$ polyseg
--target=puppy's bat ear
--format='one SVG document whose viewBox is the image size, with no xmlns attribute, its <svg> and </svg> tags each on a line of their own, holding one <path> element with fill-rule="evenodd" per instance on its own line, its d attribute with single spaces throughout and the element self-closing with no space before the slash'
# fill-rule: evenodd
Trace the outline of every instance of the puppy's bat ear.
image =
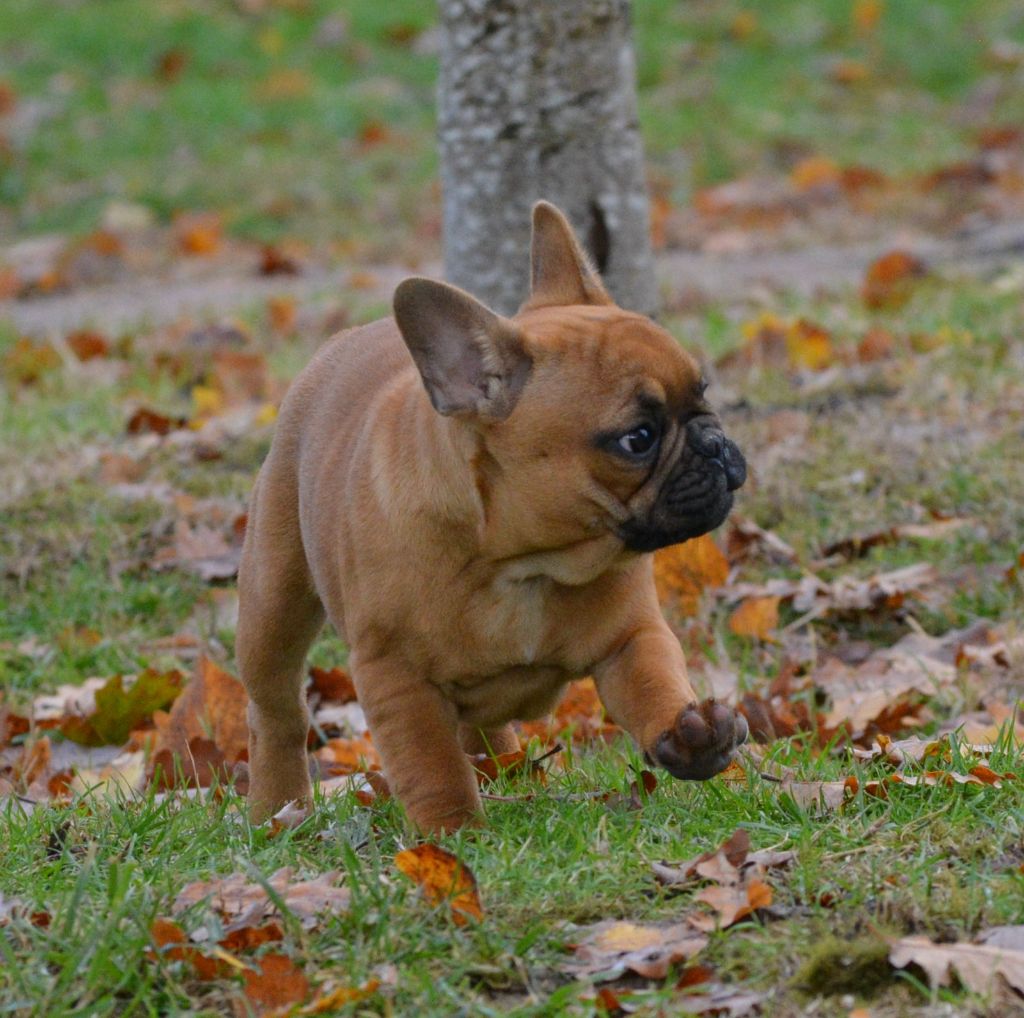
<svg viewBox="0 0 1024 1018">
<path fill-rule="evenodd" d="M 510 414 L 528 378 L 532 364 L 519 331 L 511 322 L 493 312 L 467 293 L 451 285 L 414 276 L 403 281 L 396 289 L 393 304 L 398 327 L 418 369 L 433 406 L 442 414 L 502 420 Z"/>
<path fill-rule="evenodd" d="M 606 291 L 578 241 L 569 222 L 562 212 L 549 202 L 539 201 L 533 207 L 531 258 L 531 295 L 520 310 L 527 310 L 540 307 L 589 304 L 594 305 L 610 305 L 614 303 Z"/>
</svg>

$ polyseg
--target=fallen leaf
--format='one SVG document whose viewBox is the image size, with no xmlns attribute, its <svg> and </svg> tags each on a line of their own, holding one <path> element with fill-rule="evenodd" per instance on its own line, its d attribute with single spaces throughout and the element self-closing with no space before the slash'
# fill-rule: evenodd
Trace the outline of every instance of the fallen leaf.
<svg viewBox="0 0 1024 1018">
<path fill-rule="evenodd" d="M 588 678 L 570 683 L 562 699 L 551 717 L 534 721 L 520 723 L 517 728 L 524 739 L 536 737 L 549 741 L 568 735 L 573 742 L 583 742 L 611 737 L 622 731 L 615 724 L 607 720 L 605 712 L 592 679 Z"/>
<path fill-rule="evenodd" d="M 182 253 L 192 256 L 209 256 L 215 254 L 221 247 L 223 240 L 223 221 L 221 215 L 215 212 L 187 212 L 177 214 L 174 218 L 173 228 L 177 244 Z"/>
<path fill-rule="evenodd" d="M 434 844 L 425 843 L 398 853 L 395 857 L 395 864 L 400 871 L 418 883 L 426 899 L 433 905 L 449 904 L 454 922 L 458 925 L 465 925 L 469 917 L 481 921 L 483 914 L 474 875 L 455 855 Z"/>
<path fill-rule="evenodd" d="M 180 915 L 204 902 L 227 923 L 226 931 L 258 925 L 268 918 L 280 918 L 276 903 L 262 883 L 252 881 L 247 875 L 235 873 L 228 876 L 190 883 L 178 893 L 173 905 L 174 915 Z M 348 910 L 351 894 L 346 887 L 338 886 L 339 871 L 329 871 L 307 881 L 292 881 L 292 867 L 283 867 L 265 880 L 275 898 L 281 900 L 287 909 L 307 930 L 316 927 L 322 913 Z"/>
<path fill-rule="evenodd" d="M 312 688 L 320 695 L 323 700 L 345 704 L 357 701 L 357 693 L 352 679 L 347 671 L 338 667 L 324 669 L 313 666 L 309 672 L 312 682 Z"/>
<path fill-rule="evenodd" d="M 93 359 L 109 356 L 110 351 L 110 341 L 102 334 L 96 331 L 83 329 L 70 333 L 66 338 L 66 342 L 79 361 L 86 362 Z"/>
<path fill-rule="evenodd" d="M 160 81 L 166 84 L 173 83 L 180 77 L 188 62 L 189 58 L 188 52 L 180 47 L 174 47 L 163 52 L 157 57 L 154 68 L 154 76 Z"/>
<path fill-rule="evenodd" d="M 872 327 L 860 340 L 857 347 L 857 360 L 862 363 L 872 363 L 889 358 L 893 355 L 895 348 L 895 339 L 889 331 L 880 327 Z"/>
<path fill-rule="evenodd" d="M 822 370 L 833 362 L 835 355 L 830 334 L 822 327 L 808 320 L 801 318 L 792 324 L 786 332 L 786 348 L 790 364 L 795 367 L 816 371 Z"/>
<path fill-rule="evenodd" d="M 654 554 L 654 575 L 659 598 L 663 605 L 673 605 L 684 617 L 697 614 L 701 597 L 705 589 L 723 586 L 729 575 L 729 562 L 708 533 L 697 538 L 662 549 Z"/>
<path fill-rule="evenodd" d="M 680 995 L 672 999 L 673 1008 L 688 1015 L 705 1015 L 726 1016 L 726 1018 L 744 1018 L 744 1016 L 760 1013 L 762 1005 L 767 998 L 766 994 L 720 984 L 712 984 L 696 994 Z"/>
<path fill-rule="evenodd" d="M 369 737 L 333 738 L 317 749 L 313 755 L 320 765 L 322 773 L 326 776 L 335 776 L 381 769 L 381 763 L 378 753 Z"/>
<path fill-rule="evenodd" d="M 73 741 L 86 746 L 119 745 L 125 742 L 131 732 L 149 721 L 155 711 L 170 708 L 185 686 L 184 676 L 177 670 L 162 673 L 147 669 L 129 683 L 120 675 L 113 676 L 95 692 L 95 710 L 87 716 L 67 715 L 60 722 L 61 733 Z"/>
<path fill-rule="evenodd" d="M 153 769 L 162 764 L 164 787 L 169 787 L 175 776 L 174 759 L 178 759 L 187 777 L 203 788 L 200 778 L 205 775 L 209 784 L 209 751 L 213 749 L 217 767 L 230 766 L 248 757 L 248 727 L 246 717 L 248 698 L 242 683 L 206 657 L 201 657 L 197 663 L 195 673 L 168 713 L 157 711 L 153 719 L 156 732 L 153 749 Z M 195 766 L 197 749 L 206 750 L 206 768 Z"/>
<path fill-rule="evenodd" d="M 848 788 L 845 781 L 810 781 L 786 780 L 779 784 L 780 792 L 790 795 L 795 803 L 803 809 L 810 810 L 820 809 L 825 810 L 835 809 L 842 805 L 848 795 Z"/>
<path fill-rule="evenodd" d="M 304 1003 L 310 995 L 310 984 L 303 971 L 286 955 L 278 953 L 263 954 L 256 963 L 256 970 L 246 969 L 244 976 L 244 995 L 257 1014 L 262 1015 L 274 1009 L 289 1009 L 294 1005 Z"/>
<path fill-rule="evenodd" d="M 796 164 L 790 173 L 789 178 L 793 186 L 799 191 L 805 192 L 826 189 L 838 189 L 841 182 L 841 172 L 839 166 L 831 159 L 821 156 L 812 156 L 801 160 Z"/>
<path fill-rule="evenodd" d="M 237 575 L 241 557 L 241 547 L 238 541 L 229 542 L 221 531 L 200 523 L 193 526 L 187 520 L 179 519 L 175 524 L 173 543 L 159 550 L 153 558 L 151 565 L 158 570 L 177 568 L 192 573 L 206 582 L 230 579 Z"/>
<path fill-rule="evenodd" d="M 381 983 L 376 979 L 372 979 L 360 987 L 338 987 L 317 996 L 308 1004 L 297 1009 L 292 1008 L 287 1011 L 287 1018 L 298 1018 L 305 1016 L 327 1014 L 333 1014 L 350 1004 L 359 1002 L 373 996 L 379 990 Z"/>
<path fill-rule="evenodd" d="M 937 944 L 922 936 L 911 936 L 895 941 L 890 950 L 889 961 L 896 968 L 904 968 L 913 963 L 923 969 L 931 987 L 950 986 L 955 976 L 964 987 L 973 992 L 986 997 L 996 992 L 1003 982 L 1019 993 L 1024 992 L 1024 951 L 1017 946 L 1009 947 L 965 943 Z"/>
<path fill-rule="evenodd" d="M 717 912 L 716 916 L 701 914 L 691 915 L 687 921 L 697 928 L 707 932 L 717 928 L 724 929 L 750 916 L 758 909 L 766 908 L 771 904 L 773 897 L 771 888 L 758 878 L 752 878 L 742 885 L 715 886 L 703 889 L 695 895 L 694 900 L 709 905 Z"/>
<path fill-rule="evenodd" d="M 861 34 L 869 35 L 875 32 L 881 19 L 884 8 L 884 0 L 855 0 L 852 15 L 853 24 Z"/>
<path fill-rule="evenodd" d="M 272 331 L 281 336 L 286 336 L 294 332 L 297 316 L 297 299 L 291 295 L 278 295 L 267 299 L 267 312 Z"/>
<path fill-rule="evenodd" d="M 185 428 L 187 424 L 187 418 L 182 417 L 172 418 L 147 408 L 139 407 L 131 416 L 126 425 L 126 432 L 131 435 L 145 434 L 150 433 L 163 436 L 174 430 Z"/>
<path fill-rule="evenodd" d="M 912 290 L 912 283 L 926 274 L 926 266 L 922 260 L 907 251 L 895 250 L 880 257 L 868 267 L 862 290 L 862 297 L 867 307 L 874 309 L 901 307 L 910 297 Z"/>
<path fill-rule="evenodd" d="M 191 965 L 199 979 L 208 981 L 224 977 L 229 974 L 230 968 L 222 959 L 209 957 L 201 950 L 191 945 L 185 932 L 180 925 L 169 919 L 158 917 L 150 925 L 150 937 L 159 955 L 172 961 L 184 961 Z"/>
<path fill-rule="evenodd" d="M 763 597 L 744 600 L 731 614 L 728 621 L 729 630 L 738 636 L 746 636 L 762 640 L 770 640 L 772 631 L 778 626 L 780 597 Z"/>
<path fill-rule="evenodd" d="M 663 979 L 672 965 L 688 960 L 702 950 L 708 943 L 706 936 L 696 934 L 686 923 L 673 923 L 640 925 L 621 920 L 606 920 L 587 929 L 583 938 L 575 946 L 575 956 L 569 967 L 575 975 L 607 981 L 617 979 L 629 971 L 647 979 Z"/>
</svg>

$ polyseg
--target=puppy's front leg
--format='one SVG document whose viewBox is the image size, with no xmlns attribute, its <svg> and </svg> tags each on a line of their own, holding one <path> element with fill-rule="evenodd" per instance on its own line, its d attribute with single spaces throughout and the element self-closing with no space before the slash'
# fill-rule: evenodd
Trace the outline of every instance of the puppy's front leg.
<svg viewBox="0 0 1024 1018">
<path fill-rule="evenodd" d="M 687 677 L 684 655 L 677 640 L 660 616 L 639 627 L 619 650 L 594 670 L 594 676 L 601 699 L 614 720 L 631 734 L 651 761 L 664 767 L 677 778 L 704 780 L 726 768 L 733 757 L 736 748 L 746 740 L 748 731 L 745 719 L 730 708 L 709 698 L 699 704 Z"/>
<path fill-rule="evenodd" d="M 352 669 L 360 703 L 364 709 L 374 743 L 380 754 L 390 788 L 416 826 L 426 833 L 452 831 L 466 824 L 480 821 L 481 803 L 474 771 L 459 742 L 456 707 L 440 691 L 403 663 L 390 659 L 377 659 L 364 664 L 353 654 Z"/>
</svg>

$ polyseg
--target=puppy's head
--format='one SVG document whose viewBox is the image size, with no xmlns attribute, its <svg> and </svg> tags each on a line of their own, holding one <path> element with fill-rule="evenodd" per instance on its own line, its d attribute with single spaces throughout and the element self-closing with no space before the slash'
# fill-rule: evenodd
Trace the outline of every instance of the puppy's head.
<svg viewBox="0 0 1024 1018">
<path fill-rule="evenodd" d="M 589 265 L 564 215 L 543 201 L 533 209 L 532 294 L 514 318 L 504 319 L 455 287 L 423 279 L 404 280 L 395 293 L 395 318 L 437 411 L 464 421 L 481 439 L 473 467 L 485 517 L 503 530 L 508 550 L 526 552 L 563 549 L 611 535 L 630 551 L 647 552 L 703 534 L 723 522 L 747 473 L 743 455 L 726 436 L 705 398 L 706 385 L 697 362 L 651 319 L 616 307 Z"/>
</svg>

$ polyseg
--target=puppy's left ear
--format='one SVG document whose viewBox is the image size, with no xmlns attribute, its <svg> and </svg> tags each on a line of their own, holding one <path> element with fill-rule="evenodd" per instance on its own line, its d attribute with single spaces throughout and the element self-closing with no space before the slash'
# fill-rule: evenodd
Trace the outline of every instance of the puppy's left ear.
<svg viewBox="0 0 1024 1018">
<path fill-rule="evenodd" d="M 539 201 L 533 207 L 531 254 L 531 293 L 521 310 L 550 306 L 583 305 L 613 305 L 613 301 L 605 289 L 596 271 L 591 265 L 566 216 L 550 202 Z"/>
<path fill-rule="evenodd" d="M 511 322 L 493 312 L 467 293 L 451 285 L 415 276 L 404 281 L 396 288 L 393 304 L 398 327 L 418 369 L 433 406 L 443 415 L 474 416 L 492 420 L 503 420 L 511 413 L 528 378 L 532 364 L 519 331 Z"/>
</svg>

